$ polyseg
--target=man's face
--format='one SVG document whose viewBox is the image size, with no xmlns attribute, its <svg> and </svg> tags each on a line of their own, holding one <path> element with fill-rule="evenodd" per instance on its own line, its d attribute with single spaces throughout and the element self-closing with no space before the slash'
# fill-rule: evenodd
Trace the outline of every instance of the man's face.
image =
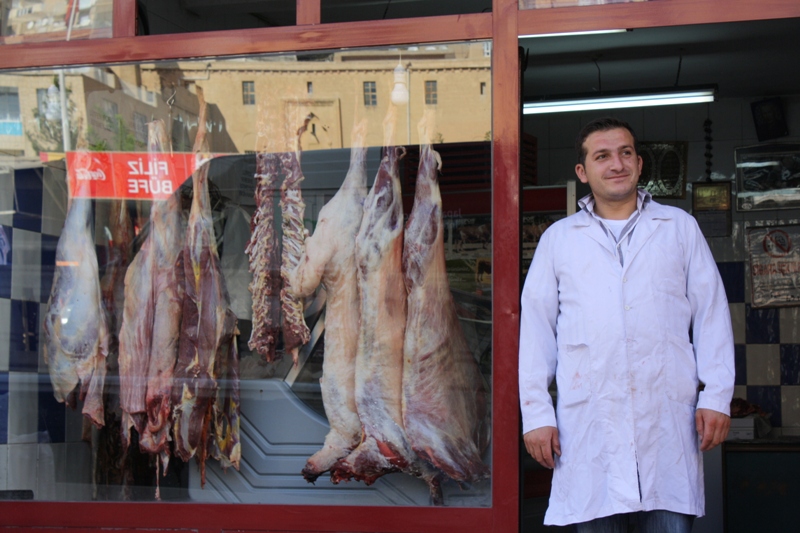
<svg viewBox="0 0 800 533">
<path fill-rule="evenodd" d="M 586 150 L 585 163 L 576 165 L 576 173 L 580 181 L 589 185 L 597 202 L 601 204 L 615 204 L 624 203 L 636 197 L 637 184 L 642 167 L 642 159 L 636 154 L 632 135 L 627 129 L 618 128 L 609 130 L 594 132 L 587 137 L 583 145 Z"/>
</svg>

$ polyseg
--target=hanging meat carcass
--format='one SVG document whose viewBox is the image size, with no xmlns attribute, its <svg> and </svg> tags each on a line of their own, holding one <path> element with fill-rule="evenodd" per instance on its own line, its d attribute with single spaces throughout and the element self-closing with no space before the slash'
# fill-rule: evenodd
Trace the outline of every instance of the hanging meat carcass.
<svg viewBox="0 0 800 533">
<path fill-rule="evenodd" d="M 364 213 L 356 241 L 357 278 L 360 297 L 361 321 L 356 363 L 355 384 L 356 405 L 363 432 L 362 440 L 358 447 L 346 457 L 338 461 L 331 471 L 331 478 L 334 483 L 349 479 L 361 480 L 369 485 L 385 473 L 401 471 L 424 479 L 429 486 L 432 500 L 436 505 L 442 502 L 439 473 L 417 457 L 408 442 L 402 423 L 402 406 L 403 344 L 406 315 L 406 293 L 402 274 L 403 220 L 402 202 L 398 163 L 403 149 L 387 147 L 374 183 L 364 205 Z"/>
<path fill-rule="evenodd" d="M 109 331 L 102 303 L 98 265 L 92 229 L 92 200 L 85 198 L 72 197 L 63 229 L 57 245 L 55 273 L 44 321 L 44 357 L 48 366 L 55 397 L 60 402 L 65 402 L 72 407 L 76 406 L 76 394 L 84 403 L 82 413 L 98 427 L 104 426 L 103 392 L 109 343 Z M 74 390 L 80 385 L 79 391 Z"/>
<path fill-rule="evenodd" d="M 201 470 L 201 484 L 205 483 L 205 462 L 210 450 L 209 444 L 214 416 L 214 403 L 217 393 L 217 357 L 224 357 L 230 343 L 235 342 L 236 318 L 230 309 L 229 298 L 221 270 L 213 224 L 208 187 L 209 162 L 203 162 L 192 175 L 193 197 L 183 252 L 183 259 L 186 282 L 178 360 L 175 370 L 172 392 L 175 452 L 185 462 L 195 455 Z M 206 105 L 202 98 L 202 92 L 198 91 L 200 106 L 199 127 L 194 149 L 195 154 L 208 151 L 205 136 Z M 239 465 L 235 456 L 230 461 Z"/>
<path fill-rule="evenodd" d="M 360 307 L 356 277 L 355 242 L 363 215 L 363 204 L 367 193 L 366 156 L 367 150 L 365 144 L 366 120 L 354 127 L 349 170 L 339 190 L 320 211 L 314 234 L 306 239 L 298 266 L 291 274 L 291 287 L 299 297 L 310 296 L 321 282 L 326 292 L 325 329 L 323 372 L 320 382 L 323 403 L 330 428 L 322 448 L 307 461 L 302 473 L 308 481 L 313 482 L 359 444 L 361 437 L 361 426 L 355 406 L 355 364 L 360 326 Z"/>
<path fill-rule="evenodd" d="M 283 283 L 281 291 L 282 326 L 284 351 L 291 354 L 294 364 L 298 363 L 299 348 L 310 340 L 310 332 L 304 320 L 303 302 L 291 288 L 290 272 L 299 264 L 305 229 L 303 223 L 305 205 L 303 201 L 300 184 L 304 178 L 301 170 L 298 152 L 281 153 L 280 159 L 285 177 L 281 189 L 282 232 L 283 230 L 282 247 L 281 276 Z"/>
<path fill-rule="evenodd" d="M 460 483 L 475 482 L 488 476 L 488 469 L 480 458 L 489 441 L 488 396 L 482 376 L 461 328 L 447 278 L 444 244 L 444 225 L 442 215 L 442 203 L 437 177 L 441 160 L 430 144 L 422 144 L 421 149 L 414 204 L 406 226 L 403 253 L 403 268 L 408 296 L 408 307 L 404 346 L 403 389 L 403 423 L 410 443 L 417 455 Z M 420 128 L 420 139 L 428 139 L 424 123 Z"/>
<path fill-rule="evenodd" d="M 126 200 L 112 200 L 110 207 L 109 225 L 106 229 L 108 240 L 106 265 L 104 274 L 101 280 L 101 289 L 103 305 L 105 310 L 110 334 L 109 358 L 108 365 L 110 369 L 112 365 L 111 357 L 114 356 L 113 366 L 117 367 L 116 355 L 118 351 L 118 337 L 122 321 L 124 297 L 124 281 L 128 266 L 131 261 L 134 233 L 130 215 L 127 210 Z"/>
<path fill-rule="evenodd" d="M 173 193 L 168 199 L 154 201 L 151 209 L 149 234 L 150 250 L 149 258 L 153 273 L 151 277 L 154 305 L 151 349 L 146 376 L 146 389 L 145 404 L 146 422 L 140 433 L 139 445 L 142 451 L 160 455 L 166 470 L 169 452 L 168 445 L 171 416 L 171 395 L 174 369 L 177 359 L 185 286 L 183 259 L 183 247 L 184 235 L 179 196 Z M 148 124 L 149 148 L 151 154 L 169 151 L 169 142 L 163 121 L 157 120 Z"/>
<path fill-rule="evenodd" d="M 280 162 L 276 154 L 260 153 L 256 155 L 255 194 L 256 209 L 251 219 L 251 236 L 245 251 L 249 257 L 249 269 L 252 274 L 252 280 L 249 287 L 252 297 L 252 331 L 248 345 L 250 349 L 259 353 L 267 363 L 276 361 L 276 348 L 280 331 L 280 294 L 282 282 L 280 275 L 280 245 L 275 225 L 274 194 L 278 187 Z"/>
<path fill-rule="evenodd" d="M 122 414 L 122 430 L 123 446 L 126 450 L 131 441 L 131 428 L 135 428 L 140 436 L 143 432 L 145 423 L 147 377 L 152 341 L 154 314 L 153 270 L 151 256 L 152 241 L 146 238 L 127 270 L 125 277 L 124 301 L 122 323 L 119 334 L 119 369 L 120 391 L 119 401 Z"/>
</svg>

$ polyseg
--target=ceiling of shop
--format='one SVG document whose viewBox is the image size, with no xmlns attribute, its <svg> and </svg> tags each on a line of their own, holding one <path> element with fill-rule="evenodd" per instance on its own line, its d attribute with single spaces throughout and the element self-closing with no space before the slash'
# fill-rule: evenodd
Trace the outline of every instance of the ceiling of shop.
<svg viewBox="0 0 800 533">
<path fill-rule="evenodd" d="M 615 34 L 521 39 L 520 43 L 527 55 L 527 66 L 524 76 L 524 98 L 530 100 L 575 93 L 587 93 L 716 84 L 721 98 L 752 98 L 800 93 L 800 19 L 641 29 Z"/>
</svg>

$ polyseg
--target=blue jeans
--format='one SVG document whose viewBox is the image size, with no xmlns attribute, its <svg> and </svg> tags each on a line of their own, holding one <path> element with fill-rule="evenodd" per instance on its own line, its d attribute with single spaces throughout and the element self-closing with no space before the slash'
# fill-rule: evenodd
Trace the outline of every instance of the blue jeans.
<svg viewBox="0 0 800 533">
<path fill-rule="evenodd" d="M 655 510 L 614 515 L 576 524 L 575 528 L 578 533 L 628 533 L 632 532 L 641 533 L 691 533 L 694 516 L 663 510 Z"/>
</svg>

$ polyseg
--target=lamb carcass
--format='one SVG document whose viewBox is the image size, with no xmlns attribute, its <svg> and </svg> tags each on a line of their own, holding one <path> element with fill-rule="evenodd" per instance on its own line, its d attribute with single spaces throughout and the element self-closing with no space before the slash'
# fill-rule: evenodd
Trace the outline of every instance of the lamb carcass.
<svg viewBox="0 0 800 533">
<path fill-rule="evenodd" d="M 203 162 L 192 175 L 193 197 L 183 252 L 183 259 L 186 284 L 178 359 L 175 369 L 172 392 L 173 416 L 173 433 L 175 440 L 175 453 L 185 462 L 195 455 L 201 470 L 201 486 L 205 481 L 205 462 L 209 452 L 209 443 L 215 398 L 217 393 L 216 358 L 222 356 L 233 339 L 236 329 L 236 318 L 230 309 L 229 297 L 221 271 L 212 217 L 208 186 L 209 162 Z M 199 91 L 200 109 L 199 128 L 193 152 L 208 152 L 205 137 L 206 106 Z"/>
<path fill-rule="evenodd" d="M 109 347 L 109 332 L 102 303 L 98 265 L 92 229 L 92 199 L 72 197 L 63 229 L 57 245 L 55 273 L 43 326 L 45 342 L 44 353 L 56 399 L 72 407 L 76 406 L 76 396 L 84 402 L 82 413 L 98 427 L 104 426 L 103 390 L 106 372 L 106 359 Z M 75 390 L 80 383 L 80 391 Z"/>
<path fill-rule="evenodd" d="M 414 204 L 405 229 L 403 263 L 408 307 L 404 346 L 403 389 L 403 423 L 410 443 L 417 455 L 460 483 L 469 483 L 488 477 L 489 471 L 480 458 L 489 441 L 488 395 L 479 369 L 460 326 L 446 272 L 442 203 L 437 177 L 437 170 L 441 163 L 438 153 L 425 143 L 421 148 Z"/>
<path fill-rule="evenodd" d="M 168 445 L 171 416 L 171 396 L 174 368 L 177 360 L 185 286 L 183 258 L 183 245 L 184 235 L 179 196 L 173 193 L 167 200 L 155 200 L 151 209 L 149 233 L 152 289 L 154 306 L 151 349 L 146 377 L 146 423 L 140 434 L 139 447 L 148 453 L 161 454 L 165 469 L 169 451 Z M 169 150 L 165 125 L 161 119 L 148 124 L 151 154 Z"/>
<path fill-rule="evenodd" d="M 364 200 L 367 194 L 366 157 L 367 150 L 365 146 L 366 120 L 354 127 L 349 170 L 339 190 L 320 211 L 314 234 L 306 238 L 298 266 L 291 274 L 290 285 L 298 297 L 310 296 L 321 282 L 326 292 L 325 329 L 323 372 L 320 382 L 323 403 L 330 428 L 322 448 L 308 460 L 303 470 L 306 480 L 313 482 L 359 444 L 361 437 L 361 426 L 355 405 L 355 365 L 360 326 L 360 306 L 356 276 L 355 241 L 361 224 Z"/>
<path fill-rule="evenodd" d="M 356 362 L 355 391 L 357 410 L 362 426 L 362 440 L 358 447 L 346 457 L 338 461 L 331 471 L 331 478 L 334 483 L 349 479 L 361 480 L 369 485 L 386 473 L 401 471 L 424 479 L 430 488 L 432 501 L 437 504 L 442 502 L 439 474 L 415 455 L 408 441 L 403 427 L 401 402 L 403 366 L 403 344 L 406 316 L 406 293 L 402 274 L 403 220 L 402 203 L 398 164 L 402 149 L 387 147 L 373 186 L 364 204 L 364 213 L 356 242 L 357 277 L 360 296 L 361 322 Z"/>
</svg>

